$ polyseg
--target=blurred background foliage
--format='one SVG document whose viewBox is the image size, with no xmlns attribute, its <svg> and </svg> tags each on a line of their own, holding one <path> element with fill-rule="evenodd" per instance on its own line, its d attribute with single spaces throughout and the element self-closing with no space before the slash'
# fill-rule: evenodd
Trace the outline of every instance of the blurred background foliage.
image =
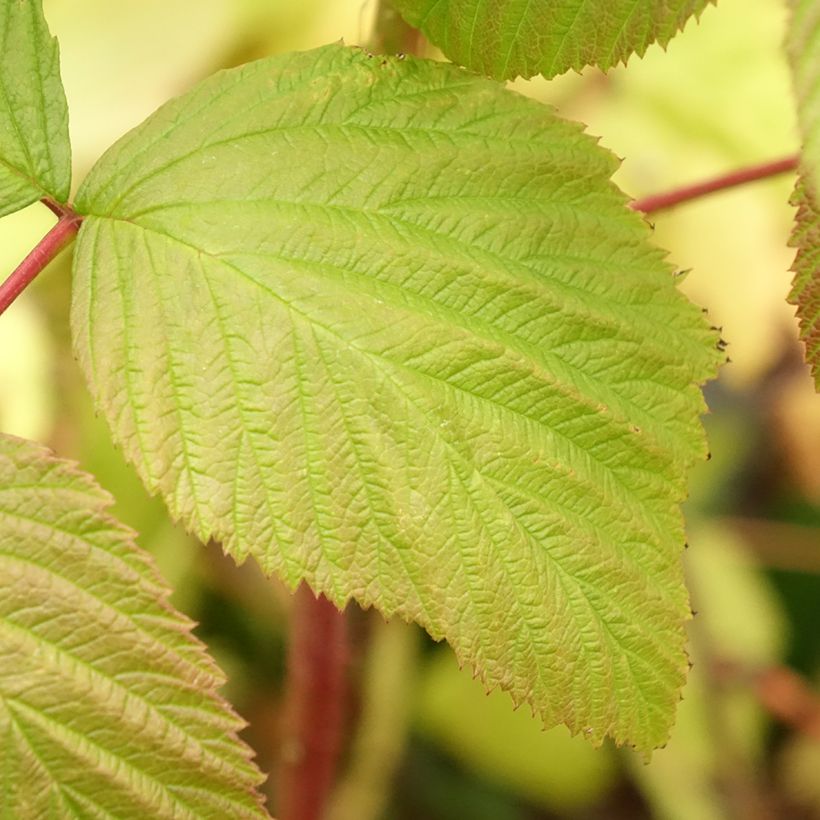
<svg viewBox="0 0 820 820">
<path fill-rule="evenodd" d="M 801 360 L 792 308 L 786 304 L 793 252 L 787 246 L 792 211 L 787 203 L 793 179 L 782 177 L 716 195 L 656 217 L 654 234 L 679 269 L 692 270 L 681 286 L 723 330 L 732 361 L 706 390 L 712 459 L 695 473 L 687 509 L 690 548 L 684 556 L 696 615 L 689 630 L 693 669 L 671 741 L 646 764 L 627 750 L 595 749 L 559 728 L 544 733 L 527 710 L 514 711 L 503 693 L 487 694 L 446 650 L 413 627 L 356 611 L 349 614 L 354 638 L 349 741 L 331 819 L 532 820 L 539 818 L 660 818 L 675 820 L 820 817 L 820 403 Z M 116 498 L 116 514 L 133 527 L 174 589 L 174 603 L 199 622 L 198 632 L 230 677 L 225 693 L 251 724 L 245 733 L 266 772 L 275 766 L 289 595 L 250 564 L 237 568 L 214 543 L 201 547 L 168 520 L 161 502 L 148 497 L 95 416 L 71 352 L 68 327 L 69 254 L 64 254 L 0 320 L 0 430 L 44 441 L 95 474 Z M 797 148 L 791 87 L 781 49 L 787 5 L 781 0 L 720 0 L 663 52 L 657 46 L 625 68 L 513 84 L 518 90 L 550 103 L 568 118 L 580 120 L 624 161 L 616 181 L 635 198 L 792 152 Z M 338 41 L 365 43 L 375 9 L 373 0 L 45 0 L 47 18 L 60 40 L 64 80 L 69 101 L 76 181 L 110 143 L 166 100 L 215 70 L 266 55 Z M 47 209 L 37 205 L 0 221 L 0 271 L 10 271 L 54 221 Z"/>
</svg>

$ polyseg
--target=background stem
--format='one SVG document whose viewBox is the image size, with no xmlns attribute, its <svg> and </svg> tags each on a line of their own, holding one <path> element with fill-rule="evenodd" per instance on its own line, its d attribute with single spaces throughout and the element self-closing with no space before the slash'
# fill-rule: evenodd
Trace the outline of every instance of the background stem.
<svg viewBox="0 0 820 820">
<path fill-rule="evenodd" d="M 0 287 L 0 315 L 4 312 L 33 280 L 59 253 L 67 245 L 75 238 L 81 224 L 81 218 L 72 212 L 64 211 L 54 226 L 37 244 Z"/>
<path fill-rule="evenodd" d="M 282 749 L 278 781 L 278 817 L 282 820 L 318 820 L 323 816 L 332 786 L 340 751 L 347 699 L 346 675 L 349 653 L 345 615 L 322 595 L 317 596 L 303 583 L 295 592 L 291 618 L 287 676 L 283 717 Z"/>
<path fill-rule="evenodd" d="M 392 55 L 399 54 L 421 54 L 423 43 L 423 37 L 419 31 L 406 23 L 395 8 L 390 0 L 379 0 L 375 14 L 373 28 L 369 42 L 369 48 L 376 53 Z"/>
<path fill-rule="evenodd" d="M 799 157 L 793 156 L 735 171 L 703 182 L 636 200 L 631 203 L 631 209 L 647 214 L 653 213 L 673 207 L 679 204 L 700 198 L 706 195 L 748 183 L 797 170 Z"/>
</svg>

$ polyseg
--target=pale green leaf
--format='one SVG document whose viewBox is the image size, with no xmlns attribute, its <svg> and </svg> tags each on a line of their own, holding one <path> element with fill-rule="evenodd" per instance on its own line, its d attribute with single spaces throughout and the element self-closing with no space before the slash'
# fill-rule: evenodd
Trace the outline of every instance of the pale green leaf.
<svg viewBox="0 0 820 820">
<path fill-rule="evenodd" d="M 806 354 L 816 385 L 820 390 L 820 5 L 813 0 L 792 0 L 792 15 L 788 36 L 788 48 L 792 63 L 798 109 L 798 116 L 803 138 L 800 179 L 792 202 L 798 209 L 792 243 L 798 250 L 793 268 L 795 275 L 790 301 L 796 305 L 800 326 L 800 334 L 806 346 Z"/>
<path fill-rule="evenodd" d="M 679 562 L 684 537 L 679 509 L 690 464 L 705 453 L 698 384 L 712 374 L 719 355 L 698 311 L 677 292 L 662 253 L 647 244 L 648 228 L 608 180 L 617 162 L 591 139 L 541 105 L 447 64 L 384 58 L 336 45 L 259 62 L 219 74 L 166 106 L 112 148 L 91 173 L 77 198 L 86 217 L 77 242 L 72 320 L 76 349 L 99 407 L 143 479 L 201 539 L 218 538 L 239 561 L 251 554 L 293 586 L 302 578 L 340 604 L 349 598 L 422 623 L 435 638 L 446 638 L 486 681 L 534 704 L 546 724 L 561 721 L 599 741 L 605 734 L 649 748 L 666 738 L 685 671 L 683 623 L 689 612 Z"/>
<path fill-rule="evenodd" d="M 0 216 L 16 211 L 47 195 L 63 203 L 69 196 L 71 169 L 67 106 L 60 75 L 57 40 L 50 36 L 41 8 L 41 0 L 0 0 Z"/>
<path fill-rule="evenodd" d="M 132 533 L 104 512 L 112 500 L 90 478 L 33 443 L 0 434 L 0 802 L 10 817 L 231 818 L 266 817 L 254 788 L 261 778 L 245 745 L 235 736 L 242 722 L 216 692 L 223 676 L 190 632 L 191 623 L 167 604 L 167 591 L 146 554 L 135 545 Z"/>
<path fill-rule="evenodd" d="M 712 0 L 494 0 L 391 0 L 409 23 L 419 29 L 454 62 L 499 79 L 509 79 L 521 76 L 528 78 L 540 73 L 549 78 L 571 69 L 579 70 L 589 64 L 606 70 L 634 54 L 642 55 L 653 41 L 665 46 L 692 16 L 699 14 Z"/>
</svg>

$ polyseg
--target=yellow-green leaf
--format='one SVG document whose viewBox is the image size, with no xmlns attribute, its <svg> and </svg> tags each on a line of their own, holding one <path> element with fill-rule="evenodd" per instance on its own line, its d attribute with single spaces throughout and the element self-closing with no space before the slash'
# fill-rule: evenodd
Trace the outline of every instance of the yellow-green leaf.
<svg viewBox="0 0 820 820">
<path fill-rule="evenodd" d="M 45 196 L 50 196 L 61 202 L 67 201 L 70 186 L 71 168 L 67 106 L 60 75 L 58 46 L 56 40 L 50 36 L 43 14 L 40 0 L 0 0 L 0 216 L 16 211 Z"/>
<path fill-rule="evenodd" d="M 235 736 L 243 723 L 217 693 L 223 677 L 190 631 L 191 623 L 167 604 L 167 590 L 146 554 L 135 545 L 132 533 L 105 513 L 112 499 L 87 476 L 33 443 L 0 434 L 0 800 L 6 816 L 18 818 L 108 817 L 127 818 L 238 818 L 267 817 L 255 788 L 261 779 L 246 746 Z"/>
<path fill-rule="evenodd" d="M 269 59 L 219 74 L 163 108 L 104 155 L 77 196 L 85 217 L 75 254 L 72 323 L 78 356 L 114 436 L 146 482 L 201 539 L 218 538 L 239 561 L 250 555 L 293 586 L 303 579 L 341 605 L 349 598 L 418 621 L 475 667 L 485 682 L 533 703 L 546 724 L 563 722 L 599 741 L 606 734 L 646 749 L 664 742 L 686 671 L 683 624 L 689 613 L 679 560 L 684 538 L 679 508 L 690 464 L 705 454 L 699 383 L 711 376 L 720 355 L 700 313 L 676 290 L 671 270 L 648 241 L 648 227 L 609 180 L 616 159 L 551 110 L 447 64 L 380 57 L 337 45 Z"/>
<path fill-rule="evenodd" d="M 409 23 L 418 28 L 454 62 L 499 79 L 543 75 L 549 78 L 571 69 L 579 70 L 588 64 L 607 69 L 635 54 L 642 55 L 650 44 L 657 42 L 665 46 L 690 17 L 700 13 L 711 0 L 493 0 L 392 0 Z"/>
</svg>

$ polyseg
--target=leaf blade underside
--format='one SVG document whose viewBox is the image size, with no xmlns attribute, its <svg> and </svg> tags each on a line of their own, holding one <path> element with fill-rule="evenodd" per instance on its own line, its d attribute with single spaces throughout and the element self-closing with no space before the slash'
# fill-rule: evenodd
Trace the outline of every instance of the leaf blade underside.
<svg viewBox="0 0 820 820">
<path fill-rule="evenodd" d="M 216 691 L 224 677 L 190 632 L 192 624 L 166 603 L 167 592 L 148 556 L 135 545 L 132 533 L 105 513 L 112 500 L 89 477 L 32 443 L 0 434 L 0 531 L 2 538 L 0 589 L 0 787 L 4 804 L 19 817 L 268 817 L 254 788 L 262 778 L 250 759 L 250 750 L 235 736 L 243 723 Z"/>
<path fill-rule="evenodd" d="M 200 538 L 217 537 L 239 561 L 250 554 L 293 586 L 302 578 L 340 604 L 349 598 L 419 622 L 475 667 L 486 682 L 534 704 L 545 721 L 649 748 L 665 739 L 685 672 L 683 622 L 689 613 L 679 563 L 683 537 L 680 511 L 687 467 L 704 453 L 698 384 L 713 373 L 718 353 L 698 311 L 677 292 L 661 253 L 646 244 L 648 229 L 608 180 L 616 162 L 576 126 L 560 121 L 546 108 L 453 67 L 419 60 L 375 59 L 358 50 L 331 47 L 274 58 L 218 75 L 165 107 L 110 150 L 77 195 L 86 218 L 77 240 L 72 320 L 76 349 L 96 400 L 143 479 Z"/>
<path fill-rule="evenodd" d="M 813 376 L 816 388 L 820 391 L 820 9 L 815 3 L 804 0 L 793 0 L 792 5 L 792 17 L 789 26 L 787 48 L 791 60 L 798 110 L 798 118 L 803 138 L 799 177 L 792 203 L 798 208 L 791 243 L 798 251 L 793 266 L 794 278 L 789 301 L 796 305 L 801 337 L 806 346 L 806 358 Z"/>
<path fill-rule="evenodd" d="M 43 15 L 40 0 L 0 0 L 0 217 L 16 211 L 47 195 L 64 204 L 69 196 L 71 168 L 67 104 L 60 76 L 59 51 L 56 39 L 51 37 Z"/>
<path fill-rule="evenodd" d="M 529 78 L 537 74 L 550 78 L 572 69 L 579 71 L 587 65 L 594 65 L 606 70 L 636 54 L 641 57 L 652 43 L 657 42 L 664 46 L 681 30 L 689 18 L 700 14 L 712 0 L 572 0 L 561 2 L 554 0 L 505 0 L 489 3 L 484 0 L 394 0 L 396 7 L 409 23 L 418 29 L 452 61 L 498 79 Z"/>
</svg>

